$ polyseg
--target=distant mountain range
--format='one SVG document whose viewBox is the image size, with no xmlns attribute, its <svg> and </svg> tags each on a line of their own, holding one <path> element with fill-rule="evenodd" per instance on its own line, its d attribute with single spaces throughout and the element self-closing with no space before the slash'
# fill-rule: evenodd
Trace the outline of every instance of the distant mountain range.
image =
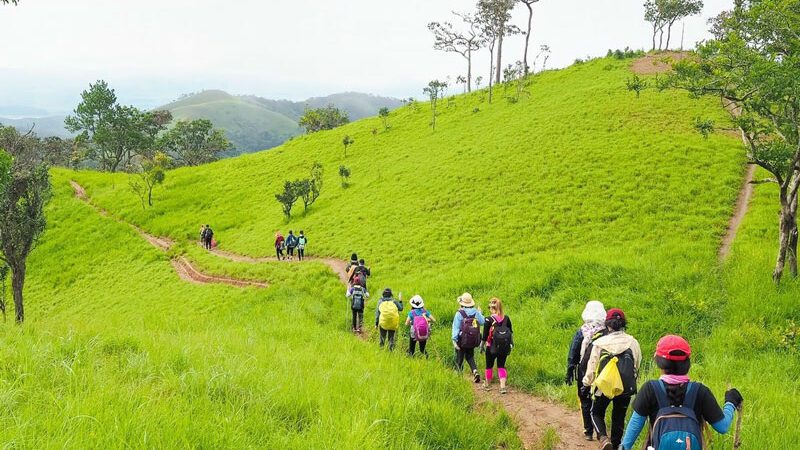
<svg viewBox="0 0 800 450">
<path fill-rule="evenodd" d="M 402 105 L 399 99 L 352 92 L 339 93 L 323 97 L 314 97 L 304 101 L 272 100 L 250 95 L 232 95 L 220 90 L 207 90 L 184 96 L 180 99 L 154 109 L 170 111 L 177 120 L 188 120 L 202 118 L 210 120 L 217 127 L 225 130 L 228 138 L 234 145 L 228 156 L 268 149 L 280 145 L 288 139 L 301 133 L 298 121 L 306 108 L 315 108 L 333 105 L 347 112 L 351 120 L 377 115 L 378 110 L 383 107 L 393 109 Z M 0 118 L 0 124 L 13 126 L 26 131 L 35 124 L 34 131 L 40 136 L 53 136 L 66 137 L 71 135 L 63 126 L 64 116 L 49 116 L 38 118 Z"/>
</svg>

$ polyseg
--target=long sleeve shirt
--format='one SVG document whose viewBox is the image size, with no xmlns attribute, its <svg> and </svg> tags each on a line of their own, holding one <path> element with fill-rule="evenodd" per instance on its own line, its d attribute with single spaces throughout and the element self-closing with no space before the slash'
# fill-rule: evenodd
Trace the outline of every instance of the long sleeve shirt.
<svg viewBox="0 0 800 450">
<path fill-rule="evenodd" d="M 584 386 L 591 386 L 595 378 L 595 372 L 599 363 L 600 357 L 603 350 L 615 355 L 622 353 L 629 349 L 633 352 L 634 366 L 637 373 L 638 373 L 642 355 L 638 341 L 634 338 L 623 331 L 613 332 L 594 341 L 592 351 L 583 380 Z"/>
<path fill-rule="evenodd" d="M 485 323 L 485 319 L 481 312 L 476 309 L 477 308 L 471 307 L 473 308 L 465 308 L 459 309 L 456 313 L 452 325 L 452 331 L 451 335 L 454 342 L 457 342 L 460 334 L 463 318 L 460 313 L 461 309 L 469 316 L 474 316 L 480 326 L 483 326 Z"/>
</svg>

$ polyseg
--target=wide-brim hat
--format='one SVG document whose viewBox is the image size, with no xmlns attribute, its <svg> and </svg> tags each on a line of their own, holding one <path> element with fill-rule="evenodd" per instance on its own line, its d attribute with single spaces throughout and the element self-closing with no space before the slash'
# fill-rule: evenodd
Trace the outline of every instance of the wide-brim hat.
<svg viewBox="0 0 800 450">
<path fill-rule="evenodd" d="M 410 304 L 415 308 L 420 308 L 424 307 L 424 302 L 422 297 L 418 295 L 414 295 L 410 300 Z"/>
<path fill-rule="evenodd" d="M 475 306 L 475 302 L 471 294 L 469 293 L 463 293 L 462 295 L 458 297 L 458 302 L 460 306 L 467 307 L 473 307 Z"/>
</svg>

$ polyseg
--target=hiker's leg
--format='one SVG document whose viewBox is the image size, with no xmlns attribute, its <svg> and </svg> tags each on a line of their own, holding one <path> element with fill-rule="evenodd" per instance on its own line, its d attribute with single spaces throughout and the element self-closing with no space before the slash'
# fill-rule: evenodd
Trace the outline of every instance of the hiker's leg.
<svg viewBox="0 0 800 450">
<path fill-rule="evenodd" d="M 364 311 L 365 310 L 361 309 L 357 311 L 357 328 L 360 332 L 361 331 L 363 324 L 363 315 Z"/>
<path fill-rule="evenodd" d="M 427 340 L 424 340 L 419 342 L 419 346 L 420 352 L 421 353 L 427 356 L 426 348 L 427 342 Z"/>
<path fill-rule="evenodd" d="M 455 351 L 456 355 L 456 369 L 460 372 L 464 371 L 463 370 L 463 366 L 464 358 L 465 354 L 463 349 L 461 350 L 457 350 Z"/>
<path fill-rule="evenodd" d="M 593 434 L 593 429 L 591 411 L 592 402 L 590 396 L 586 395 L 581 395 L 582 389 L 582 383 L 579 379 L 577 382 L 578 386 L 578 396 L 580 400 L 582 416 L 583 420 L 584 434 L 590 436 Z"/>
<path fill-rule="evenodd" d="M 352 309 L 352 324 L 351 328 L 352 330 L 356 330 L 357 329 L 357 325 L 358 311 L 354 309 Z"/>
<path fill-rule="evenodd" d="M 507 380 L 507 372 L 505 367 L 506 361 L 508 354 L 499 354 L 497 357 L 498 377 L 500 381 L 500 385 L 501 389 L 505 388 Z"/>
<path fill-rule="evenodd" d="M 472 371 L 473 372 L 477 371 L 477 365 L 475 361 L 474 354 L 474 348 L 469 348 L 471 349 L 463 349 L 465 356 L 466 359 Z"/>
<path fill-rule="evenodd" d="M 592 396 L 591 416 L 593 425 L 598 437 L 598 440 L 603 437 L 607 437 L 607 433 L 605 421 L 605 414 L 611 400 L 602 395 L 600 396 Z"/>
<path fill-rule="evenodd" d="M 624 431 L 624 426 L 627 410 L 631 400 L 631 396 L 627 395 L 613 398 L 613 402 L 611 428 L 611 442 L 613 447 L 617 448 L 621 443 Z"/>
<path fill-rule="evenodd" d="M 413 356 L 415 352 L 416 346 L 416 340 L 412 337 L 410 337 L 409 340 L 409 347 L 408 351 L 409 355 Z"/>
<path fill-rule="evenodd" d="M 384 347 L 387 334 L 387 330 L 382 329 L 384 328 L 379 327 L 379 335 L 380 333 L 379 345 L 380 347 Z"/>
<path fill-rule="evenodd" d="M 496 356 L 492 353 L 490 349 L 487 349 L 485 353 L 486 364 L 485 373 L 485 379 L 487 384 L 492 382 L 493 376 L 493 370 L 495 362 Z"/>
<path fill-rule="evenodd" d="M 395 346 L 395 342 L 396 330 L 388 330 L 389 348 L 390 352 L 391 351 L 393 350 Z"/>
</svg>

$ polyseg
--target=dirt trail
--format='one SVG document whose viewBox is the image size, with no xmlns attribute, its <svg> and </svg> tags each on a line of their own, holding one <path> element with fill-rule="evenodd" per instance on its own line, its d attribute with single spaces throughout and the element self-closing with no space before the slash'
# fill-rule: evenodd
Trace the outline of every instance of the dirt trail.
<svg viewBox="0 0 800 450">
<path fill-rule="evenodd" d="M 744 181 L 738 196 L 733 214 L 731 218 L 725 235 L 720 246 L 718 256 L 720 260 L 726 259 L 730 252 L 731 247 L 736 237 L 739 228 L 747 212 L 749 204 L 753 191 L 753 186 L 752 182 L 754 178 L 756 167 L 755 165 L 749 165 L 745 175 Z"/>
<path fill-rule="evenodd" d="M 690 55 L 686 52 L 666 51 L 646 55 L 634 60 L 630 68 L 634 73 L 644 75 L 662 74 L 672 71 L 671 62 L 676 62 L 685 59 Z"/>
<path fill-rule="evenodd" d="M 235 253 L 217 248 L 214 248 L 209 251 L 214 255 L 236 262 L 251 263 L 253 264 L 276 261 L 276 257 L 254 257 Z M 328 257 L 305 257 L 303 261 L 316 261 L 321 262 L 330 267 L 339 278 L 342 283 L 348 285 L 348 279 L 346 271 L 347 261 L 337 259 Z M 284 262 L 291 264 L 299 263 L 299 260 L 286 261 Z"/>
<path fill-rule="evenodd" d="M 542 448 L 542 442 L 549 427 L 558 435 L 559 443 L 553 448 L 557 450 L 588 449 L 595 448 L 599 445 L 597 441 L 591 442 L 584 440 L 582 422 L 579 412 L 525 393 L 516 391 L 510 387 L 507 394 L 500 395 L 496 384 L 492 386 L 492 390 L 487 392 L 475 384 L 475 394 L 481 401 L 490 402 L 501 405 L 515 420 L 519 428 L 518 434 L 526 449 L 535 449 Z"/>
<path fill-rule="evenodd" d="M 267 283 L 211 275 L 203 273 L 195 267 L 183 256 L 173 258 L 171 262 L 176 272 L 181 279 L 187 281 L 197 284 L 225 284 L 238 287 L 253 287 L 264 288 L 269 287 Z M 131 226 L 141 237 L 155 247 L 165 252 L 170 250 L 175 242 L 167 238 L 154 236 L 135 226 L 127 223 L 119 219 L 114 218 L 117 222 Z M 75 196 L 92 207 L 102 215 L 107 217 L 111 217 L 107 211 L 91 203 L 84 188 L 75 181 L 70 181 L 70 184 L 75 192 Z"/>
</svg>

